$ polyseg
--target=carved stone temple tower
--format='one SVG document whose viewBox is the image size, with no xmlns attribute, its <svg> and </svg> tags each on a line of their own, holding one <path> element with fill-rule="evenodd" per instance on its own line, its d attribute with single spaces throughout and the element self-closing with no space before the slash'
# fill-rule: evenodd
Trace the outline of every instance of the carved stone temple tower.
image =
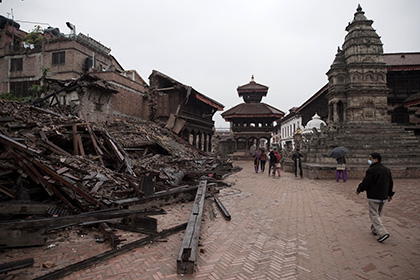
<svg viewBox="0 0 420 280">
<path fill-rule="evenodd" d="M 352 22 L 346 27 L 347 34 L 341 49 L 339 48 L 334 60 L 327 74 L 329 80 L 327 97 L 328 103 L 328 114 L 327 127 L 321 128 L 321 132 L 314 132 L 307 140 L 308 151 L 305 155 L 305 161 L 303 165 L 304 177 L 317 178 L 333 178 L 335 173 L 336 160 L 328 156 L 329 151 L 338 146 L 344 146 L 348 148 L 347 163 L 349 178 L 362 178 L 368 166 L 367 161 L 368 155 L 373 152 L 382 153 L 383 163 L 392 169 L 393 177 L 420 178 L 420 141 L 412 131 L 406 131 L 403 127 L 391 122 L 387 117 L 387 99 L 389 91 L 386 80 L 387 70 L 384 60 L 382 43 L 380 38 L 372 26 L 373 21 L 366 18 L 359 4 Z"/>
<path fill-rule="evenodd" d="M 330 69 L 327 73 L 329 84 L 329 91 L 327 95 L 329 110 L 329 116 L 328 120 L 331 124 L 378 121 L 382 122 L 386 121 L 387 111 L 387 97 L 389 90 L 387 87 L 386 78 L 387 71 L 383 56 L 383 45 L 378 35 L 372 26 L 373 21 L 366 18 L 362 9 L 359 5 L 352 21 L 346 28 L 347 33 L 342 49 L 339 48 L 334 61 Z"/>
</svg>

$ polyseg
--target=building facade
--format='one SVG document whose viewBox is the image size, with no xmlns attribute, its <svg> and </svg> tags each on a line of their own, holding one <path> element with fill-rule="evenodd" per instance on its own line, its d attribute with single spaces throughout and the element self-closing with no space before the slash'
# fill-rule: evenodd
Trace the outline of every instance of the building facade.
<svg viewBox="0 0 420 280">
<path fill-rule="evenodd" d="M 62 83 L 62 89 L 58 101 L 63 105 L 73 105 L 86 113 L 91 120 L 105 120 L 104 115 L 110 118 L 117 116 L 131 116 L 141 118 L 146 118 L 149 111 L 143 110 L 146 94 L 148 85 L 134 70 L 126 71 L 110 53 L 110 49 L 97 41 L 81 33 L 66 35 L 60 33 L 58 29 L 37 30 L 27 33 L 19 29 L 19 25 L 8 22 L 0 27 L 0 88 L 0 93 L 11 93 L 15 96 L 22 97 L 31 95 L 40 98 L 60 89 L 48 85 L 49 81 L 56 86 Z M 112 86 L 116 92 L 110 95 L 105 91 L 102 98 L 97 86 L 87 84 L 83 91 L 74 92 L 65 86 L 79 79 L 85 81 L 93 79 L 81 78 L 86 75 L 95 76 L 94 80 L 98 79 Z M 82 101 L 89 98 L 91 105 Z M 90 89 L 96 89 L 92 93 Z"/>
<path fill-rule="evenodd" d="M 212 151 L 212 138 L 214 134 L 214 122 L 212 118 L 216 111 L 222 111 L 224 107 L 222 104 L 202 94 L 190 86 L 185 85 L 166 75 L 154 69 L 149 77 L 150 84 L 149 91 L 149 119 L 152 121 L 165 122 L 167 128 L 171 130 L 183 139 L 199 149 L 205 151 Z"/>
</svg>

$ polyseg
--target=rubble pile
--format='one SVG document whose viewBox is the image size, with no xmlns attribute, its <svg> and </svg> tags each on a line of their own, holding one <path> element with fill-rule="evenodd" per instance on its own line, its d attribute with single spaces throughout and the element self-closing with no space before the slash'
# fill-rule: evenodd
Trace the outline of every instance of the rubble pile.
<svg viewBox="0 0 420 280">
<path fill-rule="evenodd" d="M 102 125 L 89 123 L 84 113 L 81 118 L 71 115 L 69 110 L 52 106 L 46 109 L 0 99 L 0 229 L 0 250 L 13 249 L 16 254 L 3 254 L 4 263 L 0 264 L 0 273 L 11 273 L 9 277 L 41 276 L 35 279 L 56 279 L 105 259 L 115 256 L 182 230 L 186 230 L 185 238 L 199 235 L 200 221 L 196 221 L 195 210 L 203 211 L 205 197 L 217 195 L 218 187 L 225 187 L 221 179 L 236 170 L 229 161 L 210 156 L 181 139 L 162 126 L 146 121 L 130 119 L 119 119 Z M 21 259 L 28 254 L 21 252 L 22 248 L 47 246 L 47 241 L 56 243 L 60 231 L 71 232 L 82 227 L 89 227 L 95 237 L 95 243 L 107 242 L 108 247 L 96 247 L 97 255 L 91 252 L 92 257 L 69 265 L 69 259 L 44 260 L 34 248 L 31 258 Z M 168 214 L 161 206 L 194 200 L 194 207 L 188 225 L 183 223 L 158 231 L 158 219 L 149 216 Z M 175 217 L 159 218 L 170 225 L 181 222 L 178 211 Z M 133 240 L 134 236 L 128 240 L 126 231 L 138 234 L 141 239 Z M 182 250 L 197 252 L 197 246 L 183 246 Z M 60 246 L 66 247 L 75 245 L 64 240 Z M 55 265 L 60 266 L 58 270 L 50 271 Z M 80 244 L 86 243 L 80 239 Z"/>
<path fill-rule="evenodd" d="M 153 185 L 153 192 L 164 190 L 183 185 L 194 185 L 202 175 L 214 180 L 229 172 L 232 166 L 221 163 L 218 159 L 209 157 L 175 136 L 169 131 L 151 122 L 126 119 L 120 119 L 102 126 L 97 126 L 88 122 L 85 116 L 81 119 L 77 117 L 48 110 L 11 101 L 0 100 L 1 111 L 0 118 L 0 202 L 11 201 L 24 201 L 51 202 L 70 209 L 75 213 L 109 208 L 115 206 L 114 201 L 134 197 L 144 197 L 144 178 L 151 178 Z"/>
</svg>

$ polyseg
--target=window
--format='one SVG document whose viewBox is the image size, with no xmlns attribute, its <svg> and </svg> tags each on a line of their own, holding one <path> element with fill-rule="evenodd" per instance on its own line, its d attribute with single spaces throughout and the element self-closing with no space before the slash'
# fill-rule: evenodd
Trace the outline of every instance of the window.
<svg viewBox="0 0 420 280">
<path fill-rule="evenodd" d="M 23 58 L 13 58 L 11 60 L 10 69 L 11 73 L 13 71 L 22 71 L 23 69 Z"/>
<path fill-rule="evenodd" d="M 63 50 L 62 52 L 58 52 L 52 53 L 52 65 L 64 64 L 65 62 L 65 53 Z"/>
<path fill-rule="evenodd" d="M 31 96 L 31 93 L 30 88 L 34 85 L 39 83 L 36 81 L 23 81 L 21 82 L 10 82 L 10 92 L 14 94 L 16 96 L 24 97 L 27 96 Z"/>
</svg>

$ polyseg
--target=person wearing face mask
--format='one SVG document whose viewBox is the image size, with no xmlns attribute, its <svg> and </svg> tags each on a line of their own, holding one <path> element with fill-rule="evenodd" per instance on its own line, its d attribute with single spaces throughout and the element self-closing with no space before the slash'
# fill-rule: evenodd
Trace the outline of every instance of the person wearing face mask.
<svg viewBox="0 0 420 280">
<path fill-rule="evenodd" d="M 390 169 L 381 164 L 382 156 L 378 153 L 371 153 L 369 157 L 368 164 L 370 165 L 363 180 L 359 185 L 356 191 L 356 195 L 366 190 L 369 208 L 369 215 L 372 222 L 371 229 L 371 233 L 380 237 L 376 240 L 379 242 L 385 241 L 390 235 L 383 225 L 381 217 L 384 205 L 387 199 L 390 202 L 395 193 L 393 190 L 393 181 Z"/>
</svg>

